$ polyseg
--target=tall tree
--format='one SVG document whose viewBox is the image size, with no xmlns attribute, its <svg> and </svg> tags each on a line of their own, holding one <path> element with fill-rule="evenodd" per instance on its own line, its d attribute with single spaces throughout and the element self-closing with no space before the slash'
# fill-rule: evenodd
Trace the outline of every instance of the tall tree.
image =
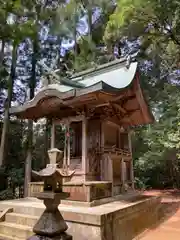
<svg viewBox="0 0 180 240">
<path fill-rule="evenodd" d="M 160 182 L 162 187 L 166 173 L 179 187 L 179 179 L 178 175 L 180 167 L 179 161 L 177 157 L 179 153 L 179 103 L 179 65 L 180 55 L 179 46 L 180 42 L 179 19 L 180 6 L 178 1 L 174 0 L 170 1 L 160 1 L 156 0 L 150 1 L 136 0 L 138 1 L 128 0 L 118 0 L 116 11 L 111 16 L 107 25 L 104 38 L 107 44 L 111 44 L 113 42 L 123 38 L 128 42 L 134 42 L 138 43 L 139 47 L 138 51 L 142 61 L 140 66 L 142 83 L 148 95 L 157 122 L 152 126 L 142 128 L 138 131 L 135 139 L 135 143 L 142 146 L 139 152 L 135 152 L 136 167 L 138 175 L 143 178 L 147 178 L 150 185 Z M 160 179 L 155 179 L 155 175 L 162 171 Z M 171 161 L 166 160 L 171 157 Z M 168 172 L 168 168 L 173 171 Z M 133 46 L 129 44 L 130 48 Z"/>
<path fill-rule="evenodd" d="M 30 101 L 33 97 L 34 99 L 34 94 L 38 79 L 37 77 L 38 69 L 38 64 L 41 56 L 41 49 L 40 44 L 41 46 L 42 42 L 39 36 L 42 29 L 44 26 L 47 30 L 50 26 L 50 23 L 54 14 L 55 11 L 57 10 L 58 6 L 64 4 L 64 1 L 42 1 L 36 2 L 38 1 L 32 1 L 31 3 L 27 3 L 29 13 L 28 16 L 31 20 L 34 27 L 34 32 L 31 37 L 32 47 L 31 69 L 31 74 L 29 84 L 29 90 L 30 92 L 29 97 Z M 28 185 L 31 180 L 31 167 L 32 163 L 33 141 L 33 122 L 32 120 L 28 120 L 28 131 L 27 138 L 28 146 L 27 155 L 25 163 L 25 167 L 24 196 L 27 197 L 28 195 Z M 54 59 L 51 59 L 52 63 Z M 26 1 L 23 2 L 26 3 Z"/>
<path fill-rule="evenodd" d="M 8 91 L 7 98 L 5 102 L 4 111 L 4 121 L 2 133 L 1 137 L 0 154 L 0 166 L 2 166 L 5 160 L 5 154 L 7 151 L 7 138 L 9 127 L 9 108 L 10 110 L 13 94 L 13 86 L 15 78 L 16 65 L 17 51 L 17 45 L 15 44 L 13 44 L 12 57 L 11 70 L 8 82 Z"/>
<path fill-rule="evenodd" d="M 155 54 L 157 56 L 157 51 L 162 61 L 164 68 L 166 68 L 168 73 L 175 69 L 179 68 L 180 53 L 179 49 L 180 41 L 179 21 L 180 6 L 179 1 L 174 0 L 170 1 L 166 0 L 164 1 L 158 0 L 148 1 L 139 0 L 135 1 L 131 0 L 117 0 L 117 6 L 116 11 L 111 15 L 108 23 L 106 29 L 104 38 L 107 43 L 115 41 L 121 38 L 127 38 L 130 40 L 138 40 L 140 44 L 143 55 L 147 59 L 153 59 Z"/>
<path fill-rule="evenodd" d="M 4 121 L 1 139 L 0 154 L 0 166 L 2 166 L 5 159 L 5 155 L 7 151 L 7 139 L 9 127 L 9 111 L 13 97 L 13 89 L 16 72 L 17 51 L 19 43 L 23 40 L 25 31 L 28 32 L 28 25 L 26 22 L 22 21 L 21 20 L 22 9 L 20 4 L 18 0 L 14 1 L 6 1 L 1 5 L 2 9 L 1 12 L 5 18 L 6 22 L 5 26 L 6 36 L 3 35 L 2 40 L 5 44 L 6 40 L 10 44 L 12 48 L 12 52 L 11 61 L 8 80 L 7 83 L 7 98 L 5 102 Z"/>
<path fill-rule="evenodd" d="M 44 11 L 47 6 L 46 5 L 42 5 L 41 1 L 39 2 L 33 1 L 26 6 L 28 6 L 28 10 L 30 14 L 29 18 L 32 22 L 34 30 L 33 34 L 31 36 L 32 49 L 31 64 L 31 72 L 29 82 L 29 100 L 33 99 L 37 82 L 37 64 L 39 57 L 39 33 L 41 29 L 41 21 L 43 21 L 42 16 L 42 15 L 46 13 Z M 32 161 L 33 145 L 33 120 L 28 120 L 27 142 L 27 154 L 25 162 L 25 171 L 24 192 L 24 197 L 28 197 L 28 186 L 31 180 Z"/>
</svg>

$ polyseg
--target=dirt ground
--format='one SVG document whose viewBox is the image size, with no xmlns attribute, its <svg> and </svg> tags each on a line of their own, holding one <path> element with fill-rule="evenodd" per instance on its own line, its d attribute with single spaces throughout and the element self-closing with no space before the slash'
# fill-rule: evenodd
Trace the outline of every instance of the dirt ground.
<svg viewBox="0 0 180 240">
<path fill-rule="evenodd" d="M 160 211 L 161 216 L 161 220 L 155 225 L 150 229 L 146 231 L 140 236 L 139 235 L 138 239 L 145 240 L 179 240 L 180 238 L 180 190 L 150 190 L 152 191 L 147 191 L 143 193 L 146 195 L 154 195 L 152 196 L 161 195 L 162 197 L 162 201 Z"/>
</svg>

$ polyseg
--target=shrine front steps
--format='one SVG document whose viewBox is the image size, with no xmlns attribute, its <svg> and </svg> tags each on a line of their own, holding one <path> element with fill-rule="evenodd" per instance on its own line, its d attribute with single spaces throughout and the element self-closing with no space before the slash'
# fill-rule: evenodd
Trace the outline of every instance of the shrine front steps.
<svg viewBox="0 0 180 240">
<path fill-rule="evenodd" d="M 38 216 L 34 216 L 28 215 L 17 213 L 8 213 L 6 216 L 6 222 L 12 223 L 15 224 L 24 225 L 32 228 L 35 224 L 37 221 L 39 217 Z"/>
<path fill-rule="evenodd" d="M 90 208 L 88 207 L 80 207 L 60 204 L 59 209 L 68 225 L 68 233 L 72 235 L 74 240 L 79 239 L 83 240 L 87 239 L 94 240 L 101 240 L 105 239 L 112 240 L 131 240 L 151 224 L 152 221 L 156 221 L 156 217 L 158 212 L 160 201 L 159 197 L 145 197 L 145 199 L 140 196 L 140 198 L 133 199 L 119 200 L 99 206 Z M 33 235 L 32 227 L 44 210 L 44 205 L 40 200 L 30 199 L 20 199 L 18 200 L 4 201 L 0 202 L 0 210 L 3 209 L 12 208 L 14 212 L 6 213 L 3 222 L 0 222 L 0 240 L 26 240 L 28 237 Z"/>
<path fill-rule="evenodd" d="M 5 221 L 0 223 L 0 240 L 24 240 L 33 235 L 32 229 L 36 222 L 38 218 L 38 217 L 23 214 L 15 213 L 7 213 L 5 217 Z"/>
<path fill-rule="evenodd" d="M 6 236 L 6 239 L 20 239 L 24 240 L 28 238 L 30 236 L 32 236 L 32 228 L 28 226 L 22 225 L 11 223 L 4 221 L 6 222 L 0 223 L 0 233 L 5 236 Z M 2 238 L 1 236 L 0 234 L 0 238 Z"/>
</svg>

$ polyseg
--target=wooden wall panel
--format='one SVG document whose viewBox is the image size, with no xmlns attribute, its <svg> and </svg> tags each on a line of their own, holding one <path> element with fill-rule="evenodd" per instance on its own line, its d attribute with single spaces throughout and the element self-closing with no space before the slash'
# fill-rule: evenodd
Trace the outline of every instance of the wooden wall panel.
<svg viewBox="0 0 180 240">
<path fill-rule="evenodd" d="M 110 147 L 114 146 L 118 147 L 116 146 L 117 144 L 117 135 L 119 131 L 118 132 L 118 127 L 117 127 L 113 125 L 111 125 L 107 123 L 105 123 L 104 132 L 104 143 L 105 147 Z"/>
<path fill-rule="evenodd" d="M 101 146 L 101 125 L 100 120 L 90 120 L 88 123 L 88 142 L 87 140 L 88 152 L 89 170 L 89 175 L 90 173 L 93 177 L 94 175 L 94 180 L 99 180 L 100 178 L 100 167 L 101 155 L 98 153 Z"/>
</svg>

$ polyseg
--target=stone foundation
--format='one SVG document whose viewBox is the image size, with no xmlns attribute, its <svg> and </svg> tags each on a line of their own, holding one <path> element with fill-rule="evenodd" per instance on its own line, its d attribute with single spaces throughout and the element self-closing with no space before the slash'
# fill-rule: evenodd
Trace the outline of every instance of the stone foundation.
<svg viewBox="0 0 180 240">
<path fill-rule="evenodd" d="M 160 204 L 160 198 L 153 197 L 132 203 L 130 199 L 128 203 L 132 206 L 127 206 L 121 207 L 122 202 L 117 202 L 106 204 L 102 206 L 96 208 L 102 209 L 102 213 L 97 215 L 91 214 L 85 216 L 79 215 L 78 220 L 80 217 L 83 222 L 73 221 L 74 213 L 64 213 L 64 217 L 67 221 L 69 227 L 68 232 L 73 236 L 73 240 L 85 240 L 89 239 L 94 240 L 131 240 L 138 235 L 155 223 L 158 219 L 158 212 Z"/>
<path fill-rule="evenodd" d="M 157 222 L 158 218 L 158 212 L 160 204 L 161 199 L 158 197 L 151 197 L 137 196 L 136 196 L 128 198 L 128 197 L 123 200 L 119 200 L 99 206 L 90 208 L 84 207 L 71 206 L 62 204 L 60 204 L 59 209 L 61 212 L 63 217 L 68 225 L 68 234 L 72 235 L 74 240 L 131 240 L 138 235 L 148 228 L 153 224 Z M 14 211 L 17 217 L 15 223 L 17 223 L 21 213 L 23 218 L 27 215 L 28 219 L 32 220 L 30 216 L 39 218 L 42 213 L 44 209 L 43 203 L 39 200 L 31 198 L 28 199 L 24 199 L 8 201 L 2 201 L 0 204 L 0 209 L 2 206 L 7 207 L 13 207 Z"/>
</svg>

